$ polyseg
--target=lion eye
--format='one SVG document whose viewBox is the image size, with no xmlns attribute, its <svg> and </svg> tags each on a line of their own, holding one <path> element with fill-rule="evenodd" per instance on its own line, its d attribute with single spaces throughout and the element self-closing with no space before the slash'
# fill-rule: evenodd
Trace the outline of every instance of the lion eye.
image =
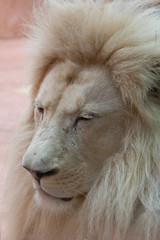
<svg viewBox="0 0 160 240">
<path fill-rule="evenodd" d="M 79 122 L 84 121 L 89 121 L 93 119 L 95 117 L 94 114 L 89 114 L 87 115 L 78 117 L 75 121 L 74 126 L 75 128 Z"/>
<path fill-rule="evenodd" d="M 41 123 L 39 122 L 42 121 L 44 116 L 44 108 L 36 105 L 35 103 L 34 108 L 34 118 L 37 123 Z"/>
<path fill-rule="evenodd" d="M 85 117 L 81 117 L 77 118 L 77 121 L 88 121 L 94 118 L 92 117 L 87 117 L 89 116 Z"/>
<path fill-rule="evenodd" d="M 44 113 L 44 109 L 41 107 L 37 107 L 37 111 L 42 114 Z"/>
</svg>

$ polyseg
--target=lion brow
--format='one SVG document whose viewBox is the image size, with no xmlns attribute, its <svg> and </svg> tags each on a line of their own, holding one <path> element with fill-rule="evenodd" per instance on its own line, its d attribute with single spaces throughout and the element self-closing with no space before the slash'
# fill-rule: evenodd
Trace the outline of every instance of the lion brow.
<svg viewBox="0 0 160 240">
<path fill-rule="evenodd" d="M 42 106 L 42 103 L 37 99 L 35 99 L 33 103 L 34 106 Z"/>
</svg>

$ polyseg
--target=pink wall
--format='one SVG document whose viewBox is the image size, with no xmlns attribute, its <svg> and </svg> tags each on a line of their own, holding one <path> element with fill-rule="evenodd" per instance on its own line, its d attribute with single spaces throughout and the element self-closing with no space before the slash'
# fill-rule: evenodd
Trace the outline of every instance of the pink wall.
<svg viewBox="0 0 160 240">
<path fill-rule="evenodd" d="M 44 0 L 0 0 L 0 39 L 4 38 L 8 38 L 17 37 L 23 36 L 23 32 L 24 28 L 23 25 L 25 22 L 25 20 L 29 20 L 32 14 L 32 7 L 34 2 L 39 3 L 40 3 Z M 155 3 L 160 1 L 160 0 L 149 0 L 154 3 Z M 113 1 L 111 0 L 106 0 L 109 1 Z"/>
<path fill-rule="evenodd" d="M 25 22 L 25 20 L 29 20 L 32 12 L 32 7 L 34 0 L 0 0 L 0 38 L 5 38 L 18 37 L 23 36 L 22 30 L 23 32 L 23 26 L 22 26 Z"/>
</svg>

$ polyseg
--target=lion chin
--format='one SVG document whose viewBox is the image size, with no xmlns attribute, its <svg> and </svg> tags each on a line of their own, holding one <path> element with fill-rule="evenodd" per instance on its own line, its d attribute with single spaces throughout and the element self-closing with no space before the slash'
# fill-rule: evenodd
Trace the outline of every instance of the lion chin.
<svg viewBox="0 0 160 240">
<path fill-rule="evenodd" d="M 160 107 L 160 15 L 159 9 L 153 2 L 136 0 L 131 1 L 119 0 L 111 1 L 87 0 L 68 0 L 56 1 L 48 0 L 34 11 L 34 22 L 30 27 L 30 49 L 31 59 L 29 71 L 31 88 L 30 97 L 30 104 L 22 119 L 10 152 L 7 183 L 6 182 L 7 194 L 6 199 L 8 208 L 7 217 L 7 230 L 2 240 L 160 240 L 160 230 Z"/>
</svg>

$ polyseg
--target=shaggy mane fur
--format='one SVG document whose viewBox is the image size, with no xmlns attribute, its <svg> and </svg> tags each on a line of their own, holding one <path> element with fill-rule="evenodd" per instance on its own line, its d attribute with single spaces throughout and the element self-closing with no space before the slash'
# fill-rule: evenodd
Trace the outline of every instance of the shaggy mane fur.
<svg viewBox="0 0 160 240">
<path fill-rule="evenodd" d="M 150 5 L 148 1 L 134 1 L 116 0 L 112 2 L 100 1 L 67 0 L 55 1 L 45 1 L 42 7 L 34 10 L 34 23 L 30 28 L 30 50 L 32 58 L 30 69 L 30 77 L 32 86 L 31 93 L 31 104 L 22 121 L 10 153 L 9 171 L 7 187 L 8 193 L 8 226 L 5 240 L 109 240 L 160 240 L 160 103 L 159 93 L 160 79 L 160 12 L 158 7 Z M 66 60 L 86 66 L 96 63 L 108 67 L 112 74 L 112 80 L 118 90 L 124 105 L 124 109 L 128 115 L 125 136 L 123 140 L 123 148 L 110 159 L 106 159 L 105 165 L 98 179 L 88 194 L 83 204 L 78 211 L 70 215 L 65 213 L 60 215 L 54 215 L 53 211 L 49 212 L 37 206 L 34 200 L 31 180 L 21 165 L 22 157 L 28 146 L 34 134 L 34 127 L 32 100 L 35 98 L 49 65 Z"/>
</svg>

